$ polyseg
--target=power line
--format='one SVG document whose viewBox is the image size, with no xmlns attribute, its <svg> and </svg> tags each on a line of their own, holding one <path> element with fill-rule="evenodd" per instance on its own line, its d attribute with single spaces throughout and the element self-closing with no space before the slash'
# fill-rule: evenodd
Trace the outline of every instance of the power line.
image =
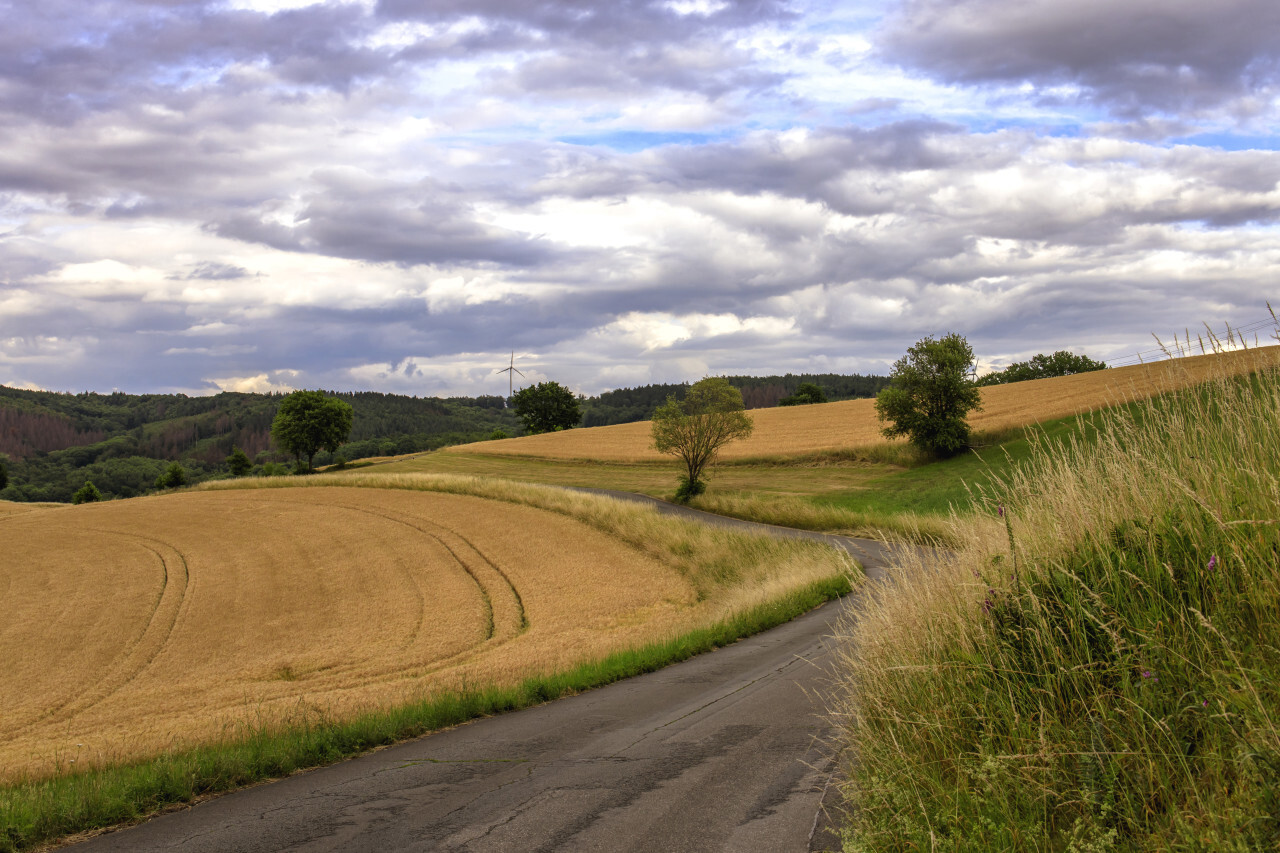
<svg viewBox="0 0 1280 853">
<path fill-rule="evenodd" d="M 1205 325 L 1204 332 L 1198 332 L 1194 344 L 1206 353 L 1214 351 L 1215 343 L 1219 345 L 1225 342 L 1229 345 L 1237 342 L 1247 345 L 1248 338 L 1252 337 L 1255 345 L 1264 345 L 1258 334 L 1265 329 L 1274 330 L 1271 338 L 1280 340 L 1280 325 L 1275 317 L 1270 316 L 1239 326 L 1226 325 L 1221 335 Z M 1170 345 L 1144 350 L 1122 358 L 1107 361 L 1108 366 L 1115 367 L 1129 366 L 1153 361 L 1190 355 L 1191 339 L 1190 330 L 1186 329 L 1180 338 L 1176 332 Z"/>
</svg>

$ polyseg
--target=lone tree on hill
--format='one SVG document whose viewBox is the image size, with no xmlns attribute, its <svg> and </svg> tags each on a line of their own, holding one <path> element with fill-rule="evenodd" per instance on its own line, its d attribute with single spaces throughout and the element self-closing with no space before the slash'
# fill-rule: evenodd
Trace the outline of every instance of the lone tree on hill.
<svg viewBox="0 0 1280 853">
<path fill-rule="evenodd" d="M 677 456 L 686 464 L 687 472 L 681 479 L 675 498 L 678 502 L 685 503 L 705 491 L 706 485 L 701 478 L 707 467 L 713 463 L 720 449 L 731 441 L 749 436 L 753 430 L 753 422 L 745 411 L 741 392 L 722 377 L 707 377 L 692 385 L 680 401 L 672 395 L 654 414 L 652 420 L 653 447 L 660 452 Z"/>
<path fill-rule="evenodd" d="M 778 406 L 792 406 L 824 403 L 829 402 L 821 387 L 814 383 L 805 382 L 800 384 L 792 395 L 783 398 L 778 401 Z"/>
<path fill-rule="evenodd" d="M 877 395 L 875 406 L 879 420 L 891 423 L 881 431 L 887 437 L 907 436 L 911 443 L 925 452 L 940 456 L 951 456 L 968 445 L 970 430 L 966 418 L 970 410 L 981 410 L 980 393 L 971 378 L 974 364 L 973 350 L 964 337 L 952 332 L 939 340 L 927 336 L 909 349 L 907 354 L 896 362 L 890 377 L 891 384 Z"/>
<path fill-rule="evenodd" d="M 292 453 L 299 462 L 305 457 L 307 470 L 311 470 L 313 457 L 321 448 L 333 453 L 348 437 L 352 428 L 353 408 L 344 401 L 325 396 L 321 391 L 303 391 L 293 392 L 282 401 L 271 426 L 272 439 L 286 452 Z"/>
<path fill-rule="evenodd" d="M 527 435 L 574 428 L 581 421 L 581 413 L 578 401 L 569 389 L 552 380 L 524 388 L 512 396 L 513 409 L 524 425 Z"/>
</svg>

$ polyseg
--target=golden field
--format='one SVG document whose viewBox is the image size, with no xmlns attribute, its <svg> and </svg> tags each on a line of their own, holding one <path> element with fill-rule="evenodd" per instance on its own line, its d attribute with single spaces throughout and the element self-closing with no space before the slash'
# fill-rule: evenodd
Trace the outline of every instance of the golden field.
<svg viewBox="0 0 1280 853">
<path fill-rule="evenodd" d="M 317 711 L 333 717 L 477 685 L 506 684 L 687 631 L 778 590 L 841 570 L 834 552 L 819 546 L 775 543 L 657 518 L 656 512 L 597 497 L 465 478 L 385 477 L 356 474 L 269 481 L 260 488 L 219 488 L 121 501 L 0 513 L 7 549 L 0 571 L 6 618 L 0 626 L 0 766 L 6 779 L 146 757 L 171 748 L 237 735 L 252 727 L 295 721 Z M 709 564 L 671 556 L 687 552 L 708 556 Z"/>
<path fill-rule="evenodd" d="M 1203 382 L 1212 375 L 1244 373 L 1280 360 L 1280 346 L 1188 357 L 1068 376 L 982 388 L 982 411 L 970 414 L 968 421 L 975 431 L 997 431 L 1077 414 Z M 886 443 L 871 398 L 816 405 L 751 410 L 755 431 L 751 437 L 730 444 L 721 451 L 720 459 L 744 459 L 799 455 L 857 448 Z M 625 462 L 656 461 L 669 458 L 652 450 L 649 421 L 476 443 L 450 448 L 441 452 Z"/>
</svg>

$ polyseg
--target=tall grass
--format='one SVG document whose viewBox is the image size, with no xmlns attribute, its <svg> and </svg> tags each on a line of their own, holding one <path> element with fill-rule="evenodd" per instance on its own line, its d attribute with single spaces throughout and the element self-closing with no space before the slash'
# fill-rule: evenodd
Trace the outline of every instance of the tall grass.
<svg viewBox="0 0 1280 853">
<path fill-rule="evenodd" d="M 955 557 L 941 564 L 912 566 L 876 593 L 847 633 L 842 699 L 835 708 L 845 726 L 850 759 L 845 850 L 1272 850 L 1280 848 L 1280 420 L 1280 371 L 1270 365 L 1245 378 L 1225 378 L 1096 415 L 1097 438 L 1038 442 L 1029 458 L 974 497 L 974 515 L 952 517 Z"/>
</svg>

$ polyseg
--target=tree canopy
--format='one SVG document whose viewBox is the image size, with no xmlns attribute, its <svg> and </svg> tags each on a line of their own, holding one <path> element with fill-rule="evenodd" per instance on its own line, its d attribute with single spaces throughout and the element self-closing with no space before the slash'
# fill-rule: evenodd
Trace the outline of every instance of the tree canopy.
<svg viewBox="0 0 1280 853">
<path fill-rule="evenodd" d="M 882 431 L 886 437 L 906 436 L 912 444 L 929 453 L 941 456 L 952 455 L 968 445 L 970 430 L 966 418 L 970 410 L 980 410 L 980 394 L 971 377 L 974 365 L 973 352 L 965 337 L 952 333 L 938 339 L 926 337 L 910 348 L 907 354 L 895 363 L 890 386 L 878 394 L 875 405 L 878 419 L 890 422 Z"/>
<path fill-rule="evenodd" d="M 671 396 L 654 414 L 651 428 L 654 448 L 660 452 L 677 456 L 685 463 L 687 472 L 676 498 L 684 502 L 706 489 L 702 476 L 708 466 L 713 463 L 721 448 L 731 441 L 749 436 L 753 430 L 752 418 L 745 413 L 741 392 L 722 377 L 707 377 L 692 385 L 681 400 Z"/>
<path fill-rule="evenodd" d="M 527 435 L 574 428 L 582 418 L 578 400 L 569 389 L 552 380 L 521 389 L 512 396 L 513 408 L 523 423 Z"/>
<path fill-rule="evenodd" d="M 352 429 L 353 411 L 351 404 L 328 396 L 319 391 L 295 391 L 282 401 L 271 426 L 271 436 L 283 450 L 294 455 L 301 462 L 305 456 L 307 470 L 311 469 L 314 456 L 321 448 L 333 453 L 346 440 Z"/>
<path fill-rule="evenodd" d="M 1014 362 L 1003 370 L 990 373 L 978 379 L 976 385 L 987 386 L 1044 378 L 1063 376 L 1105 369 L 1107 364 L 1092 359 L 1085 355 L 1077 355 L 1069 351 L 1057 351 L 1050 355 L 1038 354 L 1026 362 Z"/>
</svg>

